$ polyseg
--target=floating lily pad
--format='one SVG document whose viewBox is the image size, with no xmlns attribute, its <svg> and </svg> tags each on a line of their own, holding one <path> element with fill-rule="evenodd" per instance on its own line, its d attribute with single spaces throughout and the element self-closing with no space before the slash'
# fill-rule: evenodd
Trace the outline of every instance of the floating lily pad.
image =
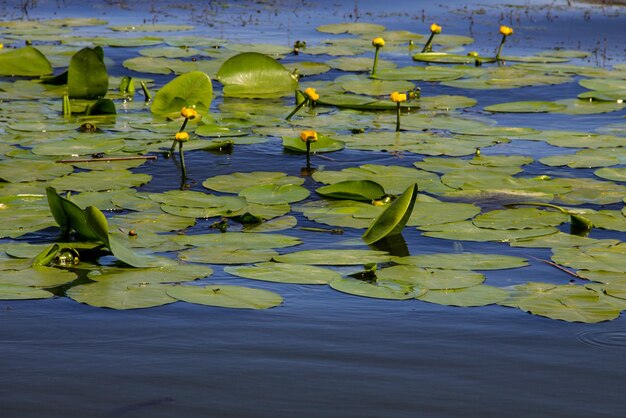
<svg viewBox="0 0 626 418">
<path fill-rule="evenodd" d="M 76 273 L 67 270 L 50 267 L 37 267 L 23 270 L 3 271 L 0 280 L 0 285 L 12 285 L 27 286 L 41 288 L 50 288 L 62 285 L 74 281 L 77 277 Z"/>
<path fill-rule="evenodd" d="M 342 199 L 365 201 L 368 202 L 383 197 L 385 193 L 384 189 L 376 182 L 369 180 L 357 180 L 353 181 L 348 181 L 340 182 L 318 188 L 316 192 L 324 196 Z"/>
<path fill-rule="evenodd" d="M 594 172 L 595 175 L 602 178 L 614 181 L 622 182 L 626 182 L 626 168 L 621 167 L 619 168 L 602 168 Z"/>
<path fill-rule="evenodd" d="M 340 278 L 341 274 L 336 271 L 330 269 L 306 265 L 270 262 L 258 263 L 253 266 L 229 267 L 224 268 L 225 272 L 238 276 L 256 280 L 285 283 L 304 284 L 327 284 L 332 280 Z"/>
<path fill-rule="evenodd" d="M 526 258 L 496 254 L 464 253 L 437 253 L 435 254 L 424 254 L 395 258 L 393 261 L 398 264 L 405 264 L 417 266 L 424 268 L 429 268 L 459 270 L 493 270 L 517 268 L 528 265 Z"/>
<path fill-rule="evenodd" d="M 435 290 L 461 289 L 478 285 L 484 282 L 485 278 L 483 274 L 477 273 L 462 269 L 452 270 L 444 270 L 426 269 L 413 265 L 401 265 L 381 269 L 376 272 L 377 280 L 380 283 L 396 282 L 417 287 L 422 289 Z"/>
<path fill-rule="evenodd" d="M 484 306 L 497 303 L 507 298 L 508 292 L 500 288 L 482 284 L 475 286 L 460 289 L 440 290 L 430 290 L 425 294 L 416 299 L 428 302 L 443 305 L 468 307 L 473 306 Z"/>
<path fill-rule="evenodd" d="M 133 173 L 127 170 L 112 170 L 110 171 L 102 171 L 80 172 L 74 173 L 67 176 L 57 178 L 51 182 L 51 185 L 59 190 L 69 190 L 83 192 L 88 192 L 108 190 L 118 190 L 141 185 L 147 183 L 151 180 L 152 176 L 147 174 Z"/>
<path fill-rule="evenodd" d="M 580 322 L 593 323 L 611 320 L 617 318 L 620 314 L 620 309 L 614 305 L 602 300 L 597 293 L 582 286 L 568 285 L 557 286 L 537 283 L 530 283 L 526 285 L 518 285 L 510 288 L 511 296 L 500 303 L 506 306 L 513 306 L 536 315 L 572 322 Z"/>
<path fill-rule="evenodd" d="M 324 135 L 318 134 L 317 141 L 311 143 L 310 148 L 312 153 L 320 153 L 337 151 L 342 149 L 346 146 L 344 142 L 334 139 Z M 306 143 L 298 137 L 283 137 L 283 147 L 288 150 L 296 152 L 301 152 L 306 153 Z"/>
<path fill-rule="evenodd" d="M 14 300 L 37 299 L 42 299 L 51 298 L 55 295 L 45 290 L 22 285 L 4 284 L 0 284 L 0 300 Z"/>
<path fill-rule="evenodd" d="M 539 228 L 549 226 L 557 226 L 569 220 L 569 215 L 560 212 L 543 210 L 535 208 L 514 208 L 516 209 L 496 210 L 484 213 L 474 218 L 473 223 L 480 228 L 499 229 L 516 229 Z"/>
<path fill-rule="evenodd" d="M 119 283 L 115 282 L 102 281 L 73 287 L 66 292 L 67 296 L 78 302 L 97 307 L 105 307 L 119 310 L 149 308 L 168 304 L 178 301 L 175 298 L 168 296 L 166 292 L 170 285 L 155 283 L 133 283 L 123 282 Z"/>
<path fill-rule="evenodd" d="M 320 32 L 335 34 L 347 33 L 356 34 L 365 34 L 381 32 L 385 30 L 384 26 L 378 24 L 362 22 L 355 22 L 353 23 L 339 23 L 322 25 L 317 27 L 316 30 Z"/>
<path fill-rule="evenodd" d="M 483 110 L 491 112 L 516 113 L 540 113 L 557 111 L 565 109 L 567 106 L 563 104 L 559 104 L 552 102 L 528 101 L 521 101 L 517 102 L 510 102 L 487 106 Z"/>
<path fill-rule="evenodd" d="M 27 182 L 41 180 L 49 180 L 66 175 L 72 172 L 73 168 L 70 166 L 47 161 L 25 160 L 20 160 L 14 159 L 0 161 L 0 179 L 10 182 Z"/>
<path fill-rule="evenodd" d="M 236 248 L 211 246 L 209 247 L 201 247 L 185 250 L 178 253 L 178 257 L 182 260 L 192 262 L 215 264 L 245 264 L 269 261 L 279 254 L 271 249 L 256 249 Z"/>
<path fill-rule="evenodd" d="M 379 285 L 355 279 L 347 278 L 339 278 L 331 281 L 329 286 L 336 290 L 353 295 L 366 297 L 382 299 L 403 300 L 412 299 L 422 294 L 426 291 L 417 289 L 411 286 L 406 286 L 390 284 L 391 285 L 383 284 Z"/>
<path fill-rule="evenodd" d="M 626 245 L 620 244 L 610 247 L 595 247 L 578 249 L 576 248 L 558 248 L 553 250 L 552 260 L 557 263 L 577 269 L 588 270 L 596 270 L 626 273 Z"/>
<path fill-rule="evenodd" d="M 277 205 L 295 202 L 302 200 L 308 197 L 310 193 L 307 189 L 301 186 L 292 184 L 278 185 L 269 184 L 267 185 L 251 186 L 244 189 L 239 192 L 239 195 L 243 197 L 248 201 L 254 203 L 270 205 Z"/>
<path fill-rule="evenodd" d="M 170 287 L 167 291 L 168 295 L 182 301 L 196 304 L 228 308 L 255 309 L 268 309 L 282 304 L 283 300 L 281 296 L 275 293 L 266 290 L 249 288 L 240 286 L 224 285 L 209 285 L 204 287 L 194 286 L 176 286 Z"/>
<path fill-rule="evenodd" d="M 373 263 L 380 263 L 390 261 L 392 257 L 385 251 L 361 250 L 347 250 L 306 250 L 284 254 L 274 257 L 275 261 L 294 264 L 321 265 L 363 265 Z"/>
<path fill-rule="evenodd" d="M 89 279 L 100 282 L 110 282 L 118 284 L 125 283 L 133 283 L 137 284 L 144 283 L 148 283 L 152 284 L 159 283 L 174 283 L 191 281 L 207 277 L 212 275 L 213 271 L 210 267 L 201 265 L 187 264 L 179 264 L 175 265 L 155 268 L 119 268 L 107 269 L 103 271 L 91 271 L 88 275 Z"/>
<path fill-rule="evenodd" d="M 280 185 L 288 184 L 299 185 L 303 183 L 304 179 L 293 176 L 288 176 L 286 173 L 280 172 L 256 171 L 247 173 L 241 172 L 237 172 L 227 175 L 221 175 L 212 177 L 204 181 L 202 185 L 207 188 L 213 190 L 228 193 L 238 193 L 245 188 L 257 185 L 265 185 L 269 184 Z"/>
<path fill-rule="evenodd" d="M 423 235 L 436 238 L 440 238 L 454 240 L 462 240 L 482 242 L 492 241 L 501 242 L 507 242 L 553 234 L 557 232 L 557 228 L 549 227 L 529 229 L 507 230 L 500 230 L 481 228 L 477 227 L 470 221 L 461 221 L 437 225 L 421 226 L 417 228 L 425 231 Z"/>
<path fill-rule="evenodd" d="M 298 245 L 302 242 L 299 238 L 278 234 L 251 233 L 235 232 L 229 232 L 225 233 L 216 233 L 188 235 L 180 235 L 173 238 L 173 241 L 181 244 L 199 247 L 215 247 L 233 249 L 262 249 L 283 248 Z"/>
</svg>

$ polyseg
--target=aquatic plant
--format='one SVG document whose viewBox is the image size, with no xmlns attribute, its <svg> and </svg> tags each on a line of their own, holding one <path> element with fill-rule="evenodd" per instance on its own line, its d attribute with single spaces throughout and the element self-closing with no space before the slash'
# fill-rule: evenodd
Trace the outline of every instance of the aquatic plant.
<svg viewBox="0 0 626 418">
<path fill-rule="evenodd" d="M 497 60 L 501 59 L 501 54 L 503 46 L 506 41 L 507 38 L 513 34 L 513 29 L 510 27 L 503 25 L 501 25 L 499 31 L 499 32 L 502 36 L 499 46 L 497 47 L 496 58 Z"/>
<path fill-rule="evenodd" d="M 430 35 L 421 52 L 423 53 L 428 52 L 432 52 L 432 43 L 435 35 L 440 34 L 443 28 L 435 23 L 432 23 L 430 27 Z"/>
<path fill-rule="evenodd" d="M 371 73 L 370 74 L 371 76 L 375 76 L 377 71 L 379 55 L 379 50 L 385 45 L 385 41 L 382 37 L 377 37 L 372 40 L 372 46 L 374 46 L 375 50 L 374 61 L 372 67 Z"/>
<path fill-rule="evenodd" d="M 400 123 L 401 107 L 401 103 L 407 101 L 407 94 L 403 93 L 395 92 L 393 92 L 390 96 L 391 101 L 395 103 L 396 103 L 396 132 L 400 132 Z"/>
</svg>

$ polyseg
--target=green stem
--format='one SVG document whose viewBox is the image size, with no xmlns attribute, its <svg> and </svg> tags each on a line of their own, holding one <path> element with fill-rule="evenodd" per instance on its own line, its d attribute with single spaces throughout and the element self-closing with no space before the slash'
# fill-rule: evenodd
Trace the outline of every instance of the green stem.
<svg viewBox="0 0 626 418">
<path fill-rule="evenodd" d="M 496 55 L 496 59 L 499 60 L 500 58 L 501 53 L 502 49 L 507 37 L 505 36 L 507 35 L 503 35 L 502 39 L 497 51 Z"/>
<path fill-rule="evenodd" d="M 310 168 L 310 155 L 311 143 L 308 139 L 306 142 L 306 163 L 307 169 Z"/>
<path fill-rule="evenodd" d="M 375 76 L 377 68 L 379 55 L 379 51 L 380 47 L 376 47 L 374 60 L 371 76 Z"/>
<path fill-rule="evenodd" d="M 184 122 L 182 124 L 180 130 L 179 128 L 179 132 L 183 132 L 187 124 L 188 120 L 188 118 L 185 118 Z"/>
<path fill-rule="evenodd" d="M 144 81 L 140 81 L 140 85 L 141 85 L 144 96 L 144 99 L 146 103 L 150 101 L 151 99 L 151 94 L 150 94 L 146 85 Z"/>
<path fill-rule="evenodd" d="M 396 111 L 397 115 L 396 124 L 396 132 L 399 132 L 400 130 L 400 122 L 401 106 L 400 102 L 397 102 L 397 106 Z"/>
<path fill-rule="evenodd" d="M 182 171 L 183 183 L 186 178 L 186 169 L 184 156 L 183 149 L 183 143 L 181 142 L 179 142 L 179 148 L 180 160 Z"/>
<path fill-rule="evenodd" d="M 290 120 L 291 117 L 307 103 L 310 100 L 306 99 L 305 100 L 298 104 L 294 109 L 285 119 L 286 120 Z"/>
<path fill-rule="evenodd" d="M 71 103 L 68 95 L 66 93 L 63 97 L 62 106 L 62 112 L 64 117 L 68 117 L 71 116 Z"/>
<path fill-rule="evenodd" d="M 175 140 L 174 140 L 170 149 L 169 154 L 170 156 L 173 155 L 173 151 L 174 152 L 177 141 Z M 169 156 L 168 157 L 169 159 Z"/>
<path fill-rule="evenodd" d="M 423 53 L 432 51 L 432 46 L 431 46 L 435 33 L 433 32 L 431 32 L 430 36 L 423 48 L 421 52 Z"/>
</svg>

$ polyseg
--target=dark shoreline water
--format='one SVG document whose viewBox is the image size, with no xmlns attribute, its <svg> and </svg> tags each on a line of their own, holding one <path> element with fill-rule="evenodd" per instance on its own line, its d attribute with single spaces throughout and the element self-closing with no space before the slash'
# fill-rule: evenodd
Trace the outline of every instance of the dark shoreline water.
<svg viewBox="0 0 626 418">
<path fill-rule="evenodd" d="M 0 416 L 8 418 L 113 417 L 395 418 L 424 417 L 615 417 L 623 415 L 625 381 L 626 318 L 598 324 L 567 323 L 529 315 L 519 310 L 501 307 L 456 308 L 415 301 L 390 301 L 347 296 L 324 286 L 281 285 L 229 277 L 219 268 L 210 282 L 250 285 L 279 292 L 286 300 L 283 306 L 265 311 L 230 310 L 180 303 L 145 310 L 119 311 L 94 308 L 65 298 L 0 303 Z M 118 22 L 146 19 L 182 23 L 204 22 L 197 32 L 261 42 L 273 41 L 288 45 L 296 38 L 325 39 L 313 30 L 317 24 L 347 20 L 380 21 L 394 29 L 424 32 L 433 18 L 457 35 L 475 31 L 476 47 L 489 51 L 496 40 L 498 22 L 512 20 L 517 32 L 507 48 L 521 54 L 544 49 L 553 42 L 566 49 L 596 50 L 587 64 L 604 66 L 624 61 L 625 11 L 581 6 L 566 8 L 566 2 L 515 2 L 523 7 L 504 7 L 486 0 L 483 14 L 466 13 L 457 1 L 430 7 L 426 2 L 387 2 L 299 3 L 287 13 L 271 14 L 285 2 L 231 2 L 230 9 L 217 2 L 190 3 L 194 8 L 175 7 L 162 9 L 161 1 L 127 5 L 123 2 L 91 2 L 79 9 L 79 1 L 41 1 L 28 12 L 34 18 L 83 15 Z M 231 172 L 242 165 L 263 167 L 263 158 L 279 156 L 286 172 L 298 172 L 302 158 L 283 155 L 275 142 L 250 148 L 248 155 L 188 154 L 189 176 L 197 181 L 208 177 L 203 165 L 216 164 L 216 172 Z M 564 117 L 546 116 L 527 122 L 522 115 L 502 115 L 497 118 L 502 125 L 523 126 L 528 122 L 540 129 L 565 129 L 575 121 L 577 130 L 590 131 L 606 123 L 623 122 L 623 111 L 599 116 Z M 537 261 L 531 261 L 534 277 L 519 277 L 514 269 L 490 273 L 487 282 L 501 286 L 545 278 L 566 283 L 571 277 Z M 497 244 L 456 242 L 422 237 L 414 229 L 403 234 L 412 251 L 450 251 L 455 244 L 478 252 L 492 250 Z M 174 160 L 162 160 L 141 168 L 155 177 L 145 190 L 176 187 Z M 345 166 L 388 161 L 390 156 L 364 153 L 349 155 L 360 160 L 342 162 Z M 572 97 L 581 89 L 574 83 L 548 90 L 546 99 Z M 1 1 L 0 19 L 19 16 L 19 2 Z M 480 95 L 479 107 L 504 101 L 500 91 Z M 539 255 L 541 251 L 498 246 L 499 252 L 514 255 Z M 328 237 L 311 233 L 306 245 L 313 247 Z M 110 49 L 107 53 L 119 64 L 126 51 Z M 343 239 L 358 238 L 360 231 L 348 231 Z M 432 94 L 446 94 L 446 88 L 432 86 Z M 259 21 L 243 25 L 248 16 L 259 15 Z M 222 23 L 244 15 L 240 25 Z M 515 144 L 524 152 L 537 143 Z M 216 15 L 200 12 L 214 4 Z M 516 90 L 509 91 L 505 101 L 515 100 Z M 549 153 L 549 145 L 538 151 Z"/>
</svg>

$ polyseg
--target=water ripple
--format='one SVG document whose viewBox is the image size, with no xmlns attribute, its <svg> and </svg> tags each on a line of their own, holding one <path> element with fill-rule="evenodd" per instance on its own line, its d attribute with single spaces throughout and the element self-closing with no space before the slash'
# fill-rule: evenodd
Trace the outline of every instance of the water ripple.
<svg viewBox="0 0 626 418">
<path fill-rule="evenodd" d="M 598 347 L 611 348 L 626 348 L 626 331 L 585 331 L 577 334 L 577 339 L 582 343 Z"/>
</svg>

